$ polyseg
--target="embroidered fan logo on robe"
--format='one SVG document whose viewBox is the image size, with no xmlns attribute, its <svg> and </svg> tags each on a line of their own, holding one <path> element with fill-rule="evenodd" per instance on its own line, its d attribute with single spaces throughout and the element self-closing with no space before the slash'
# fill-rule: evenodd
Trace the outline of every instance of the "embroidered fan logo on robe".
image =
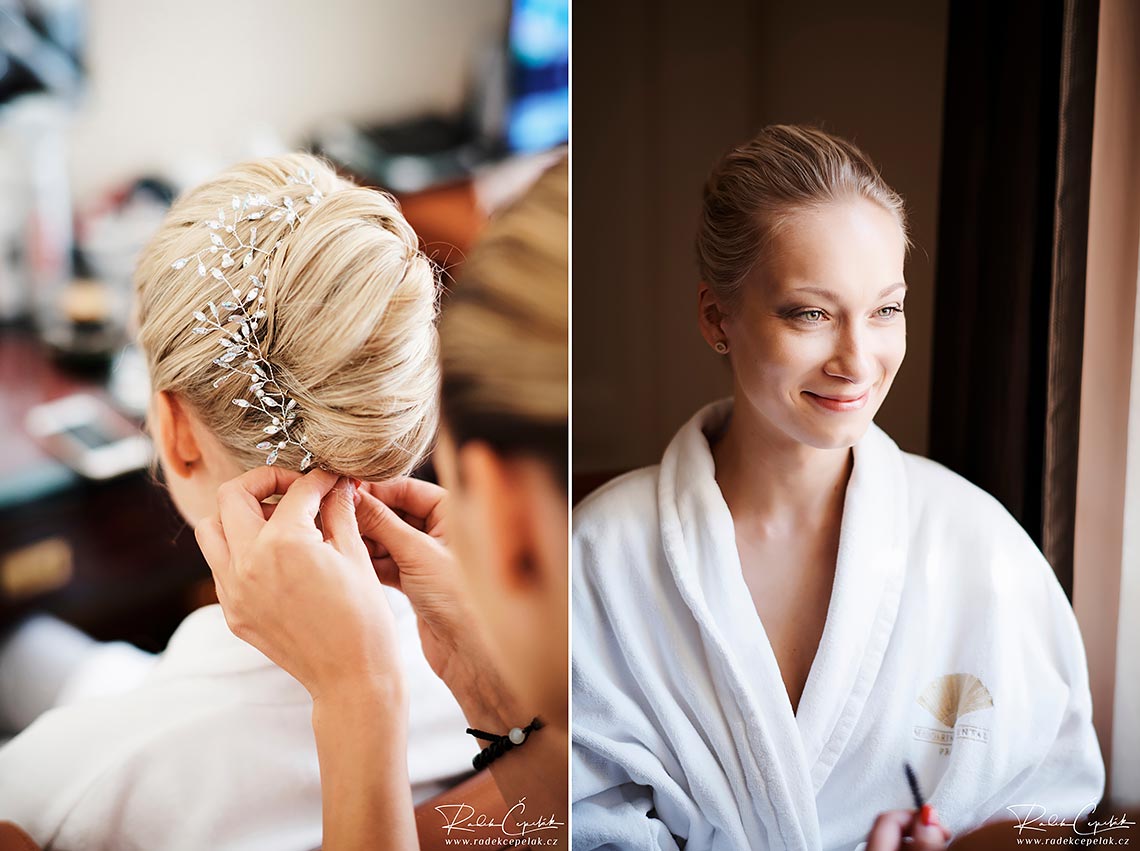
<svg viewBox="0 0 1140 851">
<path fill-rule="evenodd" d="M 947 727 L 954 728 L 959 718 L 972 712 L 994 707 L 992 696 L 980 679 L 973 674 L 957 673 L 939 677 L 928 684 L 917 699 L 919 704 Z"/>
</svg>

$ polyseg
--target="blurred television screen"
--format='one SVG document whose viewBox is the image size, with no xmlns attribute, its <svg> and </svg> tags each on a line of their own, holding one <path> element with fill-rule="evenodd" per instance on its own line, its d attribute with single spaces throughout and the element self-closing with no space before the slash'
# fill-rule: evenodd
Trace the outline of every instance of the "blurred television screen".
<svg viewBox="0 0 1140 851">
<path fill-rule="evenodd" d="M 567 141 L 569 130 L 569 0 L 513 0 L 509 31 L 509 74 L 510 100 L 507 117 L 506 139 L 509 150 L 522 153 L 545 150 Z"/>
</svg>

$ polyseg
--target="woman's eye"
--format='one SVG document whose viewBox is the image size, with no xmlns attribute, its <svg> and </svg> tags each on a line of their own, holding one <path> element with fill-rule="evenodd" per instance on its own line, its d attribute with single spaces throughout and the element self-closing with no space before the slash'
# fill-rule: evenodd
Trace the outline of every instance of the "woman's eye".
<svg viewBox="0 0 1140 851">
<path fill-rule="evenodd" d="M 818 309 L 809 309 L 797 313 L 795 318 L 811 323 L 820 322 L 824 317 L 823 311 Z"/>
<path fill-rule="evenodd" d="M 875 314 L 882 318 L 891 318 L 904 312 L 900 305 L 890 305 L 879 309 Z"/>
</svg>

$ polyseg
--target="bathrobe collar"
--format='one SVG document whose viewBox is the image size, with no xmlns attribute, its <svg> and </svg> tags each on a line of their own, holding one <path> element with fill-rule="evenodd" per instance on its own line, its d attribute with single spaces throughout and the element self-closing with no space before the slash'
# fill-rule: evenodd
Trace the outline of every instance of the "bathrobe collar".
<svg viewBox="0 0 1140 851">
<path fill-rule="evenodd" d="M 721 705 L 735 731 L 739 757 L 750 783 L 764 788 L 749 789 L 759 808 L 771 814 L 761 821 L 775 823 L 787 847 L 818 847 L 820 842 L 815 798 L 845 747 L 865 705 L 883 659 L 897 613 L 905 569 L 908 522 L 905 471 L 901 452 L 891 439 L 873 425 L 855 447 L 854 463 L 846 494 L 834 584 L 823 634 L 796 715 L 792 710 L 778 667 L 742 574 L 732 518 L 715 478 L 715 468 L 706 433 L 716 433 L 732 412 L 732 400 L 723 400 L 701 409 L 673 439 L 662 460 L 658 496 L 663 547 L 672 577 L 705 637 Z"/>
</svg>

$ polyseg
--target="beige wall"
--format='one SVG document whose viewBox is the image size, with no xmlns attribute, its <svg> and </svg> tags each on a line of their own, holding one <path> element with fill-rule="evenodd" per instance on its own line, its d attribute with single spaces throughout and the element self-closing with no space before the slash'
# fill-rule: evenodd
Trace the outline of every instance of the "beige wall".
<svg viewBox="0 0 1140 851">
<path fill-rule="evenodd" d="M 1095 724 L 1108 771 L 1108 794 L 1122 803 L 1140 803 L 1140 726 L 1140 666 L 1136 653 L 1140 638 L 1136 610 L 1140 602 L 1140 353 L 1132 346 L 1140 330 L 1137 317 L 1137 280 L 1140 267 L 1140 125 L 1140 6 L 1131 0 L 1101 0 L 1100 11 L 1092 159 L 1074 559 L 1073 605 L 1086 645 Z"/>
<path fill-rule="evenodd" d="M 672 0 L 632 0 L 619 4 L 577 4 L 574 11 L 573 416 L 575 472 L 620 470 L 655 462 L 674 431 L 702 403 L 730 392 L 725 365 L 705 346 L 696 329 L 696 269 L 692 246 L 704 177 L 719 156 L 767 122 L 814 122 L 858 142 L 880 164 L 887 180 L 907 198 L 916 248 L 908 268 L 908 358 L 877 421 L 908 451 L 926 450 L 935 248 L 947 10 L 946 0 L 920 3 L 886 0 L 857 4 L 826 0 L 787 4 L 731 0 L 702 4 Z"/>
<path fill-rule="evenodd" d="M 170 167 L 207 172 L 258 152 L 258 146 L 276 136 L 293 145 L 325 118 L 380 120 L 407 117 L 429 109 L 452 110 L 461 104 L 476 51 L 503 36 L 508 0 L 209 0 L 95 0 L 89 7 L 87 62 L 91 89 L 75 120 L 70 168 L 76 194 L 82 201 L 141 170 Z"/>
</svg>

